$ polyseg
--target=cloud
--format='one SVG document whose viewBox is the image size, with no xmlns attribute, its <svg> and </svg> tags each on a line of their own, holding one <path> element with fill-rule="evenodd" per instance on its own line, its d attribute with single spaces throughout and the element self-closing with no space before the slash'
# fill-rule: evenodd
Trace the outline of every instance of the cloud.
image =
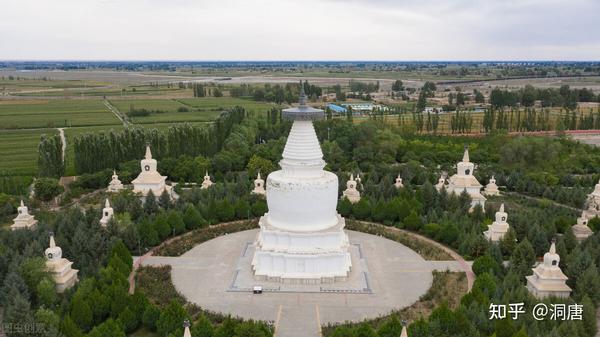
<svg viewBox="0 0 600 337">
<path fill-rule="evenodd" d="M 3 16 L 0 22 L 0 59 L 45 59 L 214 60 L 494 60 L 528 59 L 577 60 L 597 59 L 600 54 L 600 36 L 595 29 L 600 2 L 592 0 L 465 0 L 306 0 L 302 2 L 289 0 L 168 0 L 22 0 L 18 1 L 0 0 Z"/>
</svg>

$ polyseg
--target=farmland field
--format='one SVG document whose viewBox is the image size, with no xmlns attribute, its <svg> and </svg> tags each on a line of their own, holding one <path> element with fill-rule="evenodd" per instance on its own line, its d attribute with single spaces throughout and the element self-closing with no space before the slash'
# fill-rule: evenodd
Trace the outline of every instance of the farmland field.
<svg viewBox="0 0 600 337">
<path fill-rule="evenodd" d="M 4 101 L 0 102 L 0 129 L 35 128 L 46 128 L 70 126 L 91 126 L 120 124 L 119 120 L 115 117 L 113 113 L 106 108 L 101 100 L 32 100 L 28 101 Z"/>
<path fill-rule="evenodd" d="M 238 98 L 224 97 L 207 97 L 204 98 L 164 99 L 135 99 L 119 100 L 115 99 L 110 101 L 113 105 L 117 107 L 121 113 L 126 114 L 132 105 L 137 110 L 141 109 L 152 110 L 161 110 L 157 113 L 152 113 L 147 116 L 130 117 L 130 121 L 134 124 L 169 123 L 190 122 L 208 122 L 213 120 L 218 117 L 223 110 L 237 105 L 242 106 L 251 112 L 263 114 L 270 106 L 270 104 Z M 176 111 L 180 108 L 184 108 L 188 111 Z"/>
<path fill-rule="evenodd" d="M 35 175 L 37 172 L 37 149 L 41 134 L 55 134 L 59 132 L 55 129 L 37 129 L 35 130 L 0 130 L 0 153 L 2 156 L 2 160 L 0 160 L 0 172 L 4 172 L 15 175 Z"/>
</svg>

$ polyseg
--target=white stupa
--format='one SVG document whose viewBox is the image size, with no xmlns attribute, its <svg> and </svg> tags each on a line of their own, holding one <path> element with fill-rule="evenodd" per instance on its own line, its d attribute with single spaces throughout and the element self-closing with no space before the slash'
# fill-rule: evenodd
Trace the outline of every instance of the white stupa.
<svg viewBox="0 0 600 337">
<path fill-rule="evenodd" d="M 397 188 L 399 188 L 404 187 L 402 178 L 401 178 L 399 174 L 395 180 L 395 182 L 394 186 Z"/>
<path fill-rule="evenodd" d="M 500 193 L 497 184 L 496 186 L 496 181 L 494 177 L 495 176 L 492 176 L 489 181 L 487 185 L 485 186 L 483 194 L 485 195 L 492 196 L 496 196 L 500 195 Z"/>
<path fill-rule="evenodd" d="M 594 190 L 588 195 L 586 203 L 585 216 L 586 219 L 591 219 L 595 217 L 600 216 L 600 180 L 595 186 Z"/>
<path fill-rule="evenodd" d="M 262 195 L 266 195 L 266 192 L 264 186 L 264 181 L 261 177 L 260 172 L 258 172 L 257 177 L 254 181 L 254 188 L 252 192 L 254 194 Z"/>
<path fill-rule="evenodd" d="M 38 221 L 33 216 L 28 213 L 28 207 L 24 205 L 23 199 L 21 200 L 20 205 L 17 210 L 18 210 L 18 215 L 13 221 L 13 225 L 11 225 L 11 230 L 26 229 L 35 229 L 37 225 Z"/>
<path fill-rule="evenodd" d="M 507 223 L 507 219 L 508 215 L 504 210 L 504 204 L 501 204 L 499 211 L 495 215 L 495 220 L 492 224 L 488 226 L 488 230 L 484 232 L 484 236 L 489 240 L 495 242 L 500 241 L 503 237 L 509 230 L 509 224 Z"/>
<path fill-rule="evenodd" d="M 347 184 L 347 189 L 343 191 L 343 193 L 342 197 L 344 197 L 348 199 L 351 203 L 355 203 L 359 201 L 360 201 L 360 193 L 357 189 L 357 183 L 352 173 L 351 176 L 349 180 L 347 181 L 346 186 Z"/>
<path fill-rule="evenodd" d="M 435 186 L 438 192 L 442 190 L 442 188 L 445 188 L 446 186 L 446 181 L 443 175 L 442 174 L 438 180 L 438 182 Z"/>
<path fill-rule="evenodd" d="M 166 190 L 170 195 L 171 191 L 171 187 L 166 185 L 166 176 L 162 176 L 157 170 L 157 162 L 154 158 L 153 160 L 149 144 L 146 148 L 145 158 L 141 162 L 141 172 L 136 179 L 132 180 L 133 186 L 133 192 L 140 193 L 145 197 L 151 189 L 156 198 L 159 196 Z"/>
<path fill-rule="evenodd" d="M 579 242 L 586 240 L 589 236 L 593 235 L 593 231 L 589 228 L 588 224 L 588 220 L 586 216 L 586 212 L 585 209 L 582 213 L 581 217 L 577 218 L 577 223 L 571 227 L 571 229 L 573 233 Z"/>
<path fill-rule="evenodd" d="M 114 213 L 114 211 L 109 202 L 108 197 L 105 201 L 105 206 L 103 209 L 102 213 L 102 217 L 100 221 L 100 224 L 105 227 L 107 226 L 110 221 L 113 217 Z"/>
<path fill-rule="evenodd" d="M 210 175 L 206 172 L 201 185 L 201 189 L 207 189 L 213 185 L 213 183 L 211 180 Z"/>
<path fill-rule="evenodd" d="M 122 183 L 119 179 L 117 173 L 116 175 L 116 171 L 113 171 L 113 174 L 107 190 L 109 192 L 115 193 L 120 191 L 124 189 L 124 187 Z"/>
<path fill-rule="evenodd" d="M 56 246 L 53 234 L 51 232 L 50 237 L 50 241 L 49 248 L 45 249 L 46 264 L 46 268 L 53 278 L 55 282 L 57 292 L 61 293 L 75 285 L 78 281 L 78 270 L 72 268 L 72 262 L 62 257 L 62 250 L 60 247 Z"/>
<path fill-rule="evenodd" d="M 472 199 L 471 204 L 471 208 L 478 204 L 484 207 L 486 199 L 480 192 L 482 186 L 473 175 L 475 167 L 474 163 L 470 163 L 469 156 L 468 147 L 465 147 L 463 158 L 461 162 L 457 163 L 457 173 L 449 178 L 449 182 L 447 189 L 450 193 L 454 193 L 459 196 L 465 189 Z"/>
<path fill-rule="evenodd" d="M 551 296 L 565 298 L 570 296 L 571 288 L 565 283 L 568 279 L 559 267 L 560 258 L 556 251 L 555 243 L 552 242 L 549 252 L 545 254 L 543 262 L 533 269 L 533 275 L 527 276 L 527 288 L 536 298 L 541 299 Z"/>
<path fill-rule="evenodd" d="M 268 211 L 259 221 L 260 230 L 255 243 L 255 252 L 251 263 L 256 279 L 293 283 L 327 283 L 346 280 L 351 267 L 348 237 L 344 231 L 345 221 L 336 211 L 338 196 L 338 179 L 336 175 L 323 169 L 326 164 L 311 119 L 323 118 L 323 110 L 312 108 L 306 105 L 306 96 L 301 88 L 299 107 L 283 110 L 283 117 L 294 121 L 282 155 L 283 159 L 279 163 L 281 169 L 268 175 L 266 184 Z"/>
</svg>

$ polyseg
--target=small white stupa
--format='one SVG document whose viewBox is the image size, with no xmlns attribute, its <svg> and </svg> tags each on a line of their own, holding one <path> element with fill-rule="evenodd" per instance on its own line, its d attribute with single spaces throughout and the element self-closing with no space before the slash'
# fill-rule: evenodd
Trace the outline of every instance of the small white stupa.
<svg viewBox="0 0 600 337">
<path fill-rule="evenodd" d="M 355 179 L 354 178 L 353 174 L 352 173 L 350 178 L 347 182 L 347 188 L 343 193 L 343 197 L 347 198 L 351 203 L 355 203 L 359 201 L 360 201 L 360 193 L 357 189 L 357 184 Z"/>
<path fill-rule="evenodd" d="M 62 249 L 55 244 L 54 236 L 50 232 L 50 241 L 49 248 L 45 249 L 46 264 L 46 268 L 55 281 L 57 293 L 61 293 L 75 285 L 78 281 L 78 270 L 72 268 L 72 262 L 62 257 Z"/>
<path fill-rule="evenodd" d="M 258 172 L 257 177 L 254 181 L 254 188 L 252 192 L 254 194 L 262 195 L 266 195 L 266 192 L 264 186 L 264 181 L 261 177 L 260 172 Z"/>
<path fill-rule="evenodd" d="M 480 193 L 482 186 L 478 181 L 473 174 L 475 167 L 474 163 L 470 163 L 469 156 L 468 147 L 465 147 L 463 158 L 461 162 L 457 163 L 457 173 L 449 178 L 449 183 L 447 187 L 448 191 L 457 195 L 460 195 L 465 189 L 471 198 L 471 208 L 478 204 L 484 207 L 485 205 L 486 198 Z"/>
<path fill-rule="evenodd" d="M 586 203 L 587 206 L 584 212 L 586 219 L 591 219 L 597 216 L 600 216 L 600 180 L 595 186 L 594 190 L 588 195 Z"/>
<path fill-rule="evenodd" d="M 110 221 L 113 217 L 114 213 L 114 211 L 109 202 L 108 197 L 105 201 L 105 206 L 103 209 L 102 213 L 102 217 L 100 221 L 100 224 L 105 227 L 107 226 Z"/>
<path fill-rule="evenodd" d="M 446 187 L 446 181 L 443 175 L 442 174 L 438 180 L 438 182 L 435 186 L 438 192 L 442 190 L 442 188 Z"/>
<path fill-rule="evenodd" d="M 501 240 L 503 236 L 507 233 L 509 229 L 509 225 L 507 222 L 507 214 L 504 210 L 504 204 L 501 204 L 499 211 L 495 215 L 495 220 L 492 224 L 488 226 L 488 230 L 484 232 L 485 237 L 489 240 L 495 242 Z"/>
<path fill-rule="evenodd" d="M 184 327 L 184 333 L 183 337 L 192 337 L 190 330 L 191 323 L 187 320 L 185 320 L 183 325 Z"/>
<path fill-rule="evenodd" d="M 38 222 L 33 215 L 28 214 L 28 207 L 24 205 L 23 199 L 22 199 L 18 208 L 18 213 L 17 217 L 13 221 L 15 222 L 11 226 L 11 230 L 26 229 L 35 229 Z"/>
<path fill-rule="evenodd" d="M 113 174 L 111 180 L 107 189 L 108 192 L 112 192 L 115 193 L 120 191 L 124 189 L 124 187 L 122 183 L 118 178 L 118 176 L 116 173 L 116 171 L 113 171 Z"/>
<path fill-rule="evenodd" d="M 588 224 L 588 220 L 586 217 L 586 212 L 585 209 L 582 213 L 581 217 L 577 218 L 577 223 L 571 227 L 573 233 L 579 242 L 586 240 L 589 236 L 593 235 L 593 231 L 589 228 Z"/>
<path fill-rule="evenodd" d="M 500 195 L 498 187 L 496 184 L 496 180 L 495 180 L 494 176 L 492 176 L 489 181 L 489 183 L 485 186 L 483 194 L 490 196 L 496 196 Z"/>
<path fill-rule="evenodd" d="M 533 269 L 533 275 L 527 276 L 527 288 L 536 298 L 541 299 L 551 296 L 565 298 L 570 296 L 571 289 L 565 282 L 569 279 L 562 271 L 559 266 L 560 258 L 556 251 L 555 243 L 553 241 L 549 251 L 549 252 L 545 254 L 543 262 Z"/>
<path fill-rule="evenodd" d="M 149 144 L 147 145 L 144 159 L 141 162 L 141 172 L 136 179 L 132 180 L 133 186 L 133 192 L 140 193 L 145 197 L 151 189 L 156 197 L 160 196 L 165 190 L 171 195 L 171 187 L 166 185 L 166 176 L 162 176 L 157 170 L 157 162 L 154 158 L 153 160 Z"/>
<path fill-rule="evenodd" d="M 401 178 L 399 174 L 395 180 L 395 182 L 394 186 L 397 188 L 399 188 L 404 187 L 402 178 Z"/>
<path fill-rule="evenodd" d="M 213 183 L 211 180 L 210 175 L 206 171 L 204 178 L 204 179 L 201 185 L 201 189 L 207 189 L 214 184 Z"/>
</svg>

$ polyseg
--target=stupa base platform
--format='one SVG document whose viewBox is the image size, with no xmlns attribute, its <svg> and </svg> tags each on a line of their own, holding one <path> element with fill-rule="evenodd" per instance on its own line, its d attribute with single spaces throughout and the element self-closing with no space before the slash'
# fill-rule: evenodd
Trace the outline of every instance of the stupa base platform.
<svg viewBox="0 0 600 337">
<path fill-rule="evenodd" d="M 271 277 L 256 275 L 251 266 L 252 258 L 256 249 L 252 241 L 248 241 L 244 249 L 237 262 L 236 272 L 230 282 L 230 286 L 226 291 L 252 291 L 254 286 L 261 286 L 263 291 L 282 292 L 335 292 L 368 293 L 372 292 L 369 285 L 369 271 L 367 265 L 366 257 L 362 253 L 362 244 L 359 242 L 350 244 L 348 249 L 352 265 L 351 270 L 344 276 L 323 276 L 319 278 L 314 278 L 303 275 L 295 275 L 291 274 L 284 277 Z"/>
</svg>

